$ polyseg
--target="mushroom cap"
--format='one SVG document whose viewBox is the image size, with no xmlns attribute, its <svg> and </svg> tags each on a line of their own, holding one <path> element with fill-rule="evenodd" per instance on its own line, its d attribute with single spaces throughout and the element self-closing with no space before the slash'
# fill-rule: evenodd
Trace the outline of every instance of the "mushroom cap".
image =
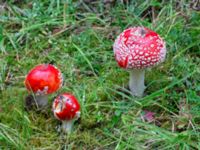
<svg viewBox="0 0 200 150">
<path fill-rule="evenodd" d="M 79 118 L 80 116 L 80 105 L 78 101 L 75 96 L 69 93 L 64 93 L 56 97 L 53 103 L 53 109 L 54 115 L 57 119 L 62 120 L 70 120 L 75 118 Z"/>
<path fill-rule="evenodd" d="M 147 28 L 143 27 L 132 27 L 123 31 L 117 38 L 114 43 L 113 47 L 115 58 L 118 63 L 119 66 L 126 69 L 142 69 L 152 67 L 164 61 L 166 54 L 166 47 L 165 43 L 161 37 L 155 32 Z"/>
<path fill-rule="evenodd" d="M 54 66 L 50 64 L 41 64 L 36 66 L 28 73 L 24 82 L 26 87 L 28 91 L 32 91 L 33 92 L 37 95 L 43 95 L 50 94 L 58 90 L 62 85 L 63 80 L 62 75 L 59 69 L 58 69 Z"/>
</svg>

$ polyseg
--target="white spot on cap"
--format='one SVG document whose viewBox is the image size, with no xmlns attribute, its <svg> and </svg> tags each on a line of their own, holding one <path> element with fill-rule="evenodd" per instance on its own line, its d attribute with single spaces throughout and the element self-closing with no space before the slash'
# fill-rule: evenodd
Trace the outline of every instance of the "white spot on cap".
<svg viewBox="0 0 200 150">
<path fill-rule="evenodd" d="M 144 55 L 142 54 L 145 52 L 141 51 L 139 53 L 140 55 Z"/>
<path fill-rule="evenodd" d="M 134 51 L 132 54 L 133 57 L 136 55 Z"/>
<path fill-rule="evenodd" d="M 153 48 L 154 46 L 154 44 L 149 45 Z"/>
<path fill-rule="evenodd" d="M 146 62 L 144 61 L 142 61 L 142 64 L 146 64 Z"/>
<path fill-rule="evenodd" d="M 75 114 L 76 118 L 80 118 L 81 112 L 79 111 L 75 113 L 77 114 L 76 115 Z"/>
<path fill-rule="evenodd" d="M 141 56 L 140 59 L 142 60 L 146 57 L 143 56 Z"/>
<path fill-rule="evenodd" d="M 137 54 L 134 58 L 134 59 L 138 59 L 139 56 Z"/>
</svg>

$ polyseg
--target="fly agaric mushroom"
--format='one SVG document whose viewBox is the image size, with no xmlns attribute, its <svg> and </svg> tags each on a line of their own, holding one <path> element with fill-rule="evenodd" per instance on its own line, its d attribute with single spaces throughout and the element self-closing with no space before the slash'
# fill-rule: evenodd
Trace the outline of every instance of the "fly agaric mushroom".
<svg viewBox="0 0 200 150">
<path fill-rule="evenodd" d="M 114 43 L 113 47 L 115 58 L 118 63 L 119 66 L 130 71 L 129 87 L 132 94 L 133 95 L 139 97 L 143 96 L 144 90 L 145 90 L 144 79 L 145 70 L 146 68 L 150 68 L 164 61 L 166 54 L 166 47 L 165 43 L 161 37 L 155 32 L 147 28 L 143 27 L 133 27 L 125 30 L 118 36 Z"/>
<path fill-rule="evenodd" d="M 37 103 L 38 107 L 43 107 L 47 105 L 48 103 L 47 95 L 56 92 L 62 85 L 63 80 L 62 75 L 59 69 L 58 69 L 54 66 L 50 64 L 41 64 L 36 66 L 28 73 L 24 82 L 26 87 L 28 91 L 33 92 L 35 95 L 36 105 Z"/>
<path fill-rule="evenodd" d="M 62 127 L 63 131 L 67 133 L 71 132 L 73 124 L 74 121 L 80 117 L 80 105 L 78 101 L 74 95 L 68 93 L 64 93 L 56 97 L 53 103 L 53 111 L 54 115 L 57 119 L 62 121 Z"/>
</svg>

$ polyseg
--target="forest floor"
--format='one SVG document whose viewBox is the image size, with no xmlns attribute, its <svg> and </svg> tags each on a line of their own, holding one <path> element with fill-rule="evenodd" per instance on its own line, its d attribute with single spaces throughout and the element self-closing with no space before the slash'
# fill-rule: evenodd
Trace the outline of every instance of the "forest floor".
<svg viewBox="0 0 200 150">
<path fill-rule="evenodd" d="M 64 4 L 59 0 L 43 1 L 11 0 L 0 3 L 0 149 L 26 150 L 33 149 L 54 150 L 58 149 L 89 150 L 94 150 L 156 149 L 160 150 L 165 149 L 200 149 L 200 25 L 200 7 L 198 2 L 182 0 L 176 2 L 172 0 L 167 1 L 163 0 L 130 1 L 126 0 L 81 0 L 77 2 L 70 0 Z M 120 68 L 115 61 L 112 47 L 115 39 L 124 29 L 135 26 L 145 26 L 157 32 L 167 43 L 167 56 L 165 62 L 156 67 L 146 71 L 145 83 L 146 87 L 144 98 L 136 98 L 131 96 L 126 88 L 128 84 L 129 75 L 127 71 Z M 49 96 L 49 104 L 47 109 L 42 111 L 35 110 L 25 111 L 25 99 L 28 93 L 24 85 L 25 76 L 33 66 L 43 63 L 50 63 L 60 68 L 64 77 L 63 87 L 56 93 Z M 65 134 L 58 131 L 61 122 L 55 119 L 51 110 L 53 98 L 58 94 L 64 92 L 71 92 L 77 97 L 81 105 L 81 118 L 75 122 L 72 134 Z M 147 114 L 151 114 L 151 119 L 147 118 Z"/>
</svg>

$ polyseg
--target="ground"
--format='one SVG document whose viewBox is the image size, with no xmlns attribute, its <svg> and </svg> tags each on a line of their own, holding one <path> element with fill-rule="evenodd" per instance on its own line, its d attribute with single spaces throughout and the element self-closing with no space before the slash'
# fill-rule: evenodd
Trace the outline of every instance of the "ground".
<svg viewBox="0 0 200 150">
<path fill-rule="evenodd" d="M 173 0 L 148 0 L 144 1 L 136 0 L 85 0 L 75 1 L 69 0 L 65 3 L 59 0 L 44 1 L 11 0 L 0 3 L 0 49 L 0 149 L 26 150 L 33 149 L 46 149 L 50 150 L 61 149 L 101 150 L 150 149 L 200 149 L 200 39 L 200 19 L 199 4 L 197 0 L 190 1 L 184 0 L 177 1 Z M 143 98 L 135 98 L 128 94 L 127 85 L 129 76 L 127 71 L 120 68 L 115 61 L 112 48 L 114 40 L 123 30 L 132 26 L 145 26 L 157 32 L 167 43 L 167 56 L 165 62 L 158 66 L 146 71 L 145 83 L 147 87 Z M 28 71 L 36 65 L 43 63 L 50 63 L 55 65 L 62 71 L 64 78 L 63 87 L 56 93 L 49 95 L 49 107 L 42 111 L 25 109 L 25 100 L 28 95 L 23 82 Z M 51 109 L 53 98 L 58 94 L 63 92 L 70 92 L 76 95 L 81 105 L 81 117 L 74 125 L 73 132 L 69 135 L 59 132 L 60 122 L 54 118 Z"/>
</svg>

